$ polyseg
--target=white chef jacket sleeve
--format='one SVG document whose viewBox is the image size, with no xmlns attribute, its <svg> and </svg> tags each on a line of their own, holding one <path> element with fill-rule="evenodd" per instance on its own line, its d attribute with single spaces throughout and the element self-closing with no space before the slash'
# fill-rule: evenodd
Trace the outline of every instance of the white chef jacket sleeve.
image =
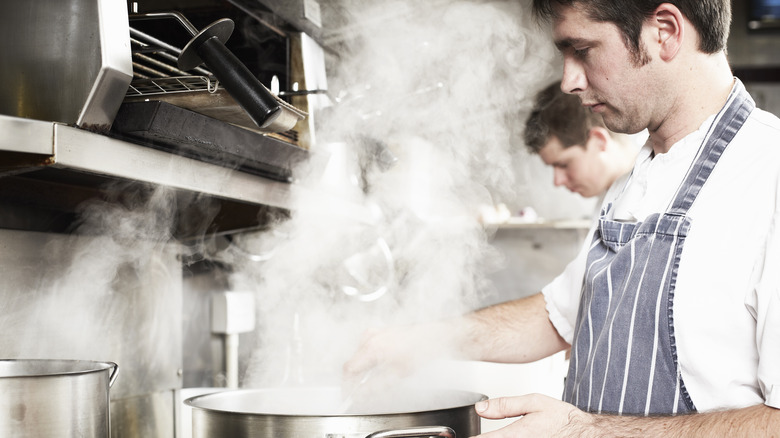
<svg viewBox="0 0 780 438">
<path fill-rule="evenodd" d="M 573 340 L 574 330 L 579 304 L 588 251 L 591 243 L 594 230 L 594 226 L 592 226 L 576 258 L 570 262 L 562 273 L 541 290 L 545 299 L 549 318 L 561 337 L 570 344 Z"/>
<path fill-rule="evenodd" d="M 762 262 L 757 264 L 754 274 L 756 288 L 748 294 L 745 305 L 756 320 L 756 344 L 759 360 L 757 374 L 759 385 L 764 397 L 766 405 L 776 408 L 780 408 L 780 191 L 777 202 L 778 208 L 775 213 L 771 229 L 766 241 Z"/>
</svg>

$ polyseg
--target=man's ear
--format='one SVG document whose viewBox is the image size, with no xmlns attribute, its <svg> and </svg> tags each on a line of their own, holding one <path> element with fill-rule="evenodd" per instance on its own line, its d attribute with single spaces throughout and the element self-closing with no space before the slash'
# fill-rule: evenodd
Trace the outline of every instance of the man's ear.
<svg viewBox="0 0 780 438">
<path fill-rule="evenodd" d="M 586 144 L 588 148 L 592 147 L 596 147 L 598 151 L 602 152 L 606 150 L 608 144 L 611 139 L 611 135 L 607 129 L 602 127 L 597 126 L 590 129 L 588 133 L 588 138 Z"/>
<path fill-rule="evenodd" d="M 660 58 L 665 61 L 670 61 L 676 56 L 683 44 L 685 33 L 685 20 L 683 15 L 677 7 L 669 3 L 662 3 L 655 11 L 652 17 L 651 22 L 657 32 Z"/>
</svg>

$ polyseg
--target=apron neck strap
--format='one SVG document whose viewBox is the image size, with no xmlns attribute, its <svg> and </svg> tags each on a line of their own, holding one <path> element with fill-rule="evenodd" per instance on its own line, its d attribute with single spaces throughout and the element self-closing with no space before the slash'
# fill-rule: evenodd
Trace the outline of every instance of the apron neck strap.
<svg viewBox="0 0 780 438">
<path fill-rule="evenodd" d="M 697 196 L 724 150 L 733 139 L 755 107 L 755 103 L 740 80 L 735 77 L 735 83 L 725 105 L 715 117 L 695 158 L 676 194 L 669 210 L 670 214 L 685 215 L 693 204 Z"/>
</svg>

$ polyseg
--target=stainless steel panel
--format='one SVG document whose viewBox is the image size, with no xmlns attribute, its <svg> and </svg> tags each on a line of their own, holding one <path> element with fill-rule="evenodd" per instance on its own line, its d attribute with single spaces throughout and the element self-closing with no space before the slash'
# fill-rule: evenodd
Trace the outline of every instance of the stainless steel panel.
<svg viewBox="0 0 780 438">
<path fill-rule="evenodd" d="M 170 390 L 124 399 L 112 400 L 110 404 L 111 430 L 111 438 L 173 438 L 175 434 L 175 391 Z"/>
<path fill-rule="evenodd" d="M 22 118 L 8 117 L 2 117 L 2 130 L 3 134 L 0 138 L 0 151 L 4 151 L 46 155 L 53 155 L 54 142 L 53 139 L 54 127 L 50 124 L 46 124 Z"/>
<path fill-rule="evenodd" d="M 0 17 L 0 82 L 4 85 L 0 90 L 0 113 L 35 119 L 62 122 L 100 130 L 107 129 L 113 120 L 132 77 L 128 16 L 124 0 L 36 0 L 5 2 Z"/>
</svg>

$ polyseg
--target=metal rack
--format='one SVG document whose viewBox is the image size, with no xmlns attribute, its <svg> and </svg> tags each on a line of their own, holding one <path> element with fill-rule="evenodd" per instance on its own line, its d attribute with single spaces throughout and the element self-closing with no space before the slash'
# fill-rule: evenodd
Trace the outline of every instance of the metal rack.
<svg viewBox="0 0 780 438">
<path fill-rule="evenodd" d="M 219 88 L 218 81 L 213 81 L 209 78 L 204 76 L 179 76 L 175 77 L 135 80 L 129 86 L 126 96 L 131 97 L 153 96 L 164 94 L 205 91 L 211 93 L 217 92 Z"/>
<path fill-rule="evenodd" d="M 126 95 L 127 97 L 156 96 L 173 93 L 196 92 L 202 91 L 214 94 L 219 90 L 219 83 L 211 72 L 203 67 L 197 67 L 193 71 L 201 75 L 196 75 L 183 71 L 177 67 L 176 62 L 181 49 L 171 45 L 131 27 L 131 35 L 133 78 Z"/>
</svg>

